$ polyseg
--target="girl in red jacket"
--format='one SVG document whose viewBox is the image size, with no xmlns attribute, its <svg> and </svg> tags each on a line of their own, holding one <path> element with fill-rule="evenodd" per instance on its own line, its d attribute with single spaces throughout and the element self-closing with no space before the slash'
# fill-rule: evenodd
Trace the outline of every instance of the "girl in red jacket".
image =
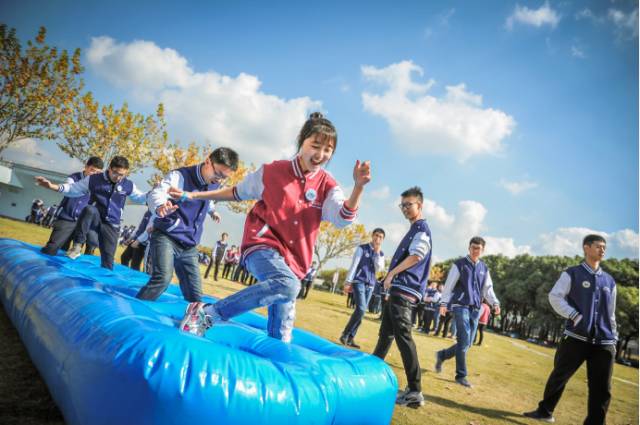
<svg viewBox="0 0 640 425">
<path fill-rule="evenodd" d="M 345 227 L 354 221 L 364 187 L 371 179 L 369 162 L 356 161 L 353 171 L 354 189 L 347 200 L 336 181 L 323 167 L 332 158 L 337 146 L 337 133 L 333 124 L 319 113 L 313 113 L 303 126 L 297 138 L 298 152 L 292 160 L 280 160 L 262 166 L 236 186 L 213 191 L 188 193 L 172 188 L 169 192 L 172 197 L 178 200 L 178 205 L 167 204 L 164 213 L 170 213 L 178 207 L 180 202 L 190 199 L 208 199 L 220 201 L 258 200 L 246 218 L 241 249 L 245 266 L 259 282 L 213 304 L 190 303 L 180 326 L 181 330 L 201 335 L 217 321 L 226 321 L 235 316 L 258 307 L 268 306 L 268 335 L 290 343 L 295 315 L 295 300 L 300 288 L 300 283 L 311 263 L 314 245 L 318 234 L 321 221 L 328 221 L 338 227 Z"/>
</svg>

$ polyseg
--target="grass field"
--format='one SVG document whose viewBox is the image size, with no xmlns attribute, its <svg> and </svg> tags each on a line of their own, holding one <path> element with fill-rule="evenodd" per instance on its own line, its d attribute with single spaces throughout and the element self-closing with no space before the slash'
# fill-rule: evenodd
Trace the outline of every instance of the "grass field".
<svg viewBox="0 0 640 425">
<path fill-rule="evenodd" d="M 427 404 L 421 409 L 395 408 L 392 424 L 414 424 L 538 424 L 521 416 L 521 412 L 534 408 L 542 394 L 546 379 L 552 367 L 554 350 L 486 332 L 483 347 L 472 347 L 468 356 L 469 379 L 475 386 L 470 390 L 454 383 L 454 361 L 445 362 L 444 371 L 441 375 L 433 373 L 434 353 L 452 343 L 450 339 L 430 337 L 416 332 L 415 337 L 422 370 L 422 384 Z M 0 312 L 0 359 L 0 424 L 62 424 L 62 418 L 49 397 L 47 390 L 30 361 L 26 352 L 4 312 Z M 333 341 L 337 340 L 351 313 L 345 306 L 345 297 L 313 290 L 307 299 L 298 303 L 296 325 Z M 638 424 L 638 370 L 617 364 L 614 369 L 613 396 L 608 415 L 608 425 Z M 586 413 L 587 391 L 586 371 L 584 365 L 570 381 L 555 413 L 557 424 L 581 424 Z M 19 239 L 34 244 L 45 244 L 49 230 L 33 225 L 0 218 L 0 237 Z M 371 352 L 376 342 L 379 325 L 374 316 L 368 314 L 356 338 L 364 352 Z M 212 282 L 209 278 L 204 284 L 205 292 L 217 296 L 224 296 L 240 289 L 242 285 L 228 281 Z M 406 381 L 399 353 L 394 345 L 386 360 L 398 377 L 400 388 L 404 388 Z"/>
</svg>

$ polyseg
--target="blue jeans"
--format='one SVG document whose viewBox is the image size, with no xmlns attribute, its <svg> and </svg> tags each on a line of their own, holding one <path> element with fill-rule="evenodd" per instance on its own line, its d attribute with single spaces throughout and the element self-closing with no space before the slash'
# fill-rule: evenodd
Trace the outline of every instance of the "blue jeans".
<svg viewBox="0 0 640 425">
<path fill-rule="evenodd" d="M 281 255 L 273 249 L 261 249 L 250 254 L 245 260 L 245 265 L 248 271 L 257 279 L 258 283 L 243 289 L 219 301 L 212 306 L 221 320 L 228 320 L 238 315 L 256 308 L 268 306 L 268 320 L 267 327 L 268 335 L 286 342 L 291 341 L 295 312 L 295 301 L 300 289 L 300 281 L 287 265 Z"/>
<path fill-rule="evenodd" d="M 372 294 L 373 286 L 357 281 L 352 283 L 353 295 L 355 301 L 356 307 L 349 320 L 344 330 L 342 335 L 351 341 L 355 336 L 364 316 Z"/>
<path fill-rule="evenodd" d="M 470 306 L 455 306 L 452 308 L 457 331 L 457 343 L 440 352 L 441 359 L 446 360 L 456 356 L 456 379 L 467 377 L 466 354 L 471 345 L 476 332 L 480 313 L 480 309 Z"/>
<path fill-rule="evenodd" d="M 151 277 L 147 284 L 137 293 L 136 298 L 146 300 L 156 300 L 165 292 L 173 276 L 174 267 L 177 275 L 182 293 L 185 299 L 190 302 L 200 301 L 202 294 L 200 272 L 198 260 L 198 252 L 196 246 L 186 248 L 176 242 L 169 236 L 159 231 L 154 231 L 151 235 L 149 247 L 149 255 L 151 259 Z"/>
</svg>

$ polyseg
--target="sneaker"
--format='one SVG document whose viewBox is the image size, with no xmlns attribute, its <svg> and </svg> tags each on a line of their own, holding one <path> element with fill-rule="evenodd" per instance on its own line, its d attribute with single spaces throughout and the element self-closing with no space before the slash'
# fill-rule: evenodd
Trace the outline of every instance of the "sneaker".
<svg viewBox="0 0 640 425">
<path fill-rule="evenodd" d="M 534 419 L 542 421 L 549 423 L 553 423 L 555 422 L 555 418 L 551 415 L 545 415 L 540 412 L 536 409 L 536 410 L 528 412 L 523 413 L 523 416 Z"/>
<path fill-rule="evenodd" d="M 436 354 L 436 360 L 434 368 L 434 371 L 437 373 L 441 373 L 442 371 L 442 369 L 443 359 L 441 358 L 440 351 L 437 351 Z"/>
<path fill-rule="evenodd" d="M 406 388 L 397 394 L 396 400 L 396 404 L 399 404 L 409 392 L 411 392 L 409 388 L 408 387 Z"/>
<path fill-rule="evenodd" d="M 347 337 L 344 335 L 342 335 L 339 339 L 340 343 L 343 345 L 347 345 Z"/>
<path fill-rule="evenodd" d="M 459 378 L 456 378 L 455 380 L 458 384 L 468 388 L 472 388 L 472 386 L 470 382 L 465 378 L 467 377 L 463 377 Z"/>
<path fill-rule="evenodd" d="M 67 257 L 68 257 L 73 260 L 74 260 L 80 256 L 81 256 L 81 250 L 82 246 L 83 245 L 74 243 L 67 253 Z"/>
<path fill-rule="evenodd" d="M 408 391 L 401 396 L 396 399 L 396 404 L 413 408 L 423 407 L 425 403 L 423 394 L 419 391 Z"/>
<path fill-rule="evenodd" d="M 362 348 L 352 339 L 349 339 L 346 343 L 347 346 L 350 347 L 357 349 L 358 349 Z"/>
<path fill-rule="evenodd" d="M 191 302 L 188 306 L 180 325 L 179 329 L 186 332 L 200 336 L 204 336 L 206 330 L 212 326 L 211 317 L 204 312 L 204 308 L 205 304 L 201 302 Z"/>
</svg>

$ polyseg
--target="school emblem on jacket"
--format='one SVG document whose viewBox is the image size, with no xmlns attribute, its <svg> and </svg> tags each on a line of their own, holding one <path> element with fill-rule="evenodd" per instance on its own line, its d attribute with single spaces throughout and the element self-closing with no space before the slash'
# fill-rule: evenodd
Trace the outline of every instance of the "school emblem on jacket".
<svg viewBox="0 0 640 425">
<path fill-rule="evenodd" d="M 317 194 L 315 190 L 313 189 L 308 189 L 305 194 L 305 198 L 309 201 L 313 201 L 317 198 Z"/>
<path fill-rule="evenodd" d="M 583 288 L 588 288 L 586 289 L 590 288 L 591 284 L 589 281 L 583 281 L 582 284 Z"/>
<path fill-rule="evenodd" d="M 117 189 L 118 192 L 121 192 L 122 190 L 122 186 L 120 185 L 118 185 L 116 189 Z"/>
</svg>

